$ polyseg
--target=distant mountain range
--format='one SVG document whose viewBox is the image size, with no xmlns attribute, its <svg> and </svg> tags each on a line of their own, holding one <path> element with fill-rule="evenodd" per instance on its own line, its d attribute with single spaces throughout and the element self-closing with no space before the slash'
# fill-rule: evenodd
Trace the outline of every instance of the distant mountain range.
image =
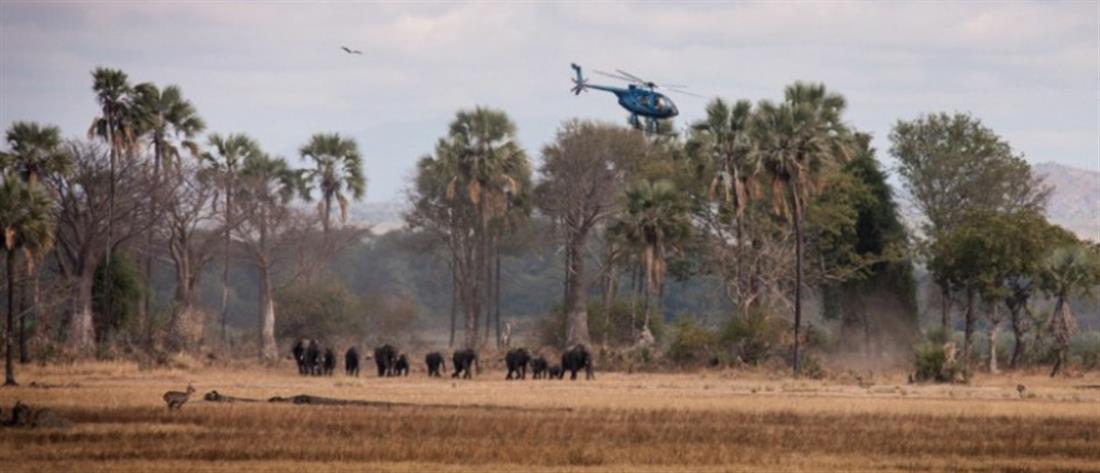
<svg viewBox="0 0 1100 473">
<path fill-rule="evenodd" d="M 1081 169 L 1050 162 L 1033 165 L 1033 170 L 1054 188 L 1048 207 L 1048 217 L 1052 222 L 1075 232 L 1078 236 L 1100 242 L 1100 172 Z M 371 202 L 354 204 L 349 211 L 350 220 L 370 226 L 377 235 L 404 227 L 403 215 L 408 205 L 402 201 L 389 201 L 387 202 Z M 911 222 L 916 222 L 919 218 L 916 210 L 903 204 L 902 214 Z"/>
<path fill-rule="evenodd" d="M 1039 175 L 1044 176 L 1046 182 L 1054 187 L 1047 209 L 1049 220 L 1074 232 L 1080 237 L 1100 242 L 1100 172 L 1092 171 L 1048 162 L 1034 165 L 1033 170 Z"/>
</svg>

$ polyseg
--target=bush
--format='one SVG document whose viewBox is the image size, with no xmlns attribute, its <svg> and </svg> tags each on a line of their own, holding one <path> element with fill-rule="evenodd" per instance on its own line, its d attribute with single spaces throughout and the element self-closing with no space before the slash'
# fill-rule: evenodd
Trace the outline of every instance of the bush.
<svg viewBox="0 0 1100 473">
<path fill-rule="evenodd" d="M 697 324 L 694 318 L 689 315 L 681 315 L 676 322 L 676 332 L 666 354 L 672 361 L 682 364 L 694 364 L 708 362 L 714 357 L 718 349 L 719 338 L 718 334 Z"/>
<path fill-rule="evenodd" d="M 913 377 L 915 381 L 922 382 L 930 381 L 941 382 L 954 382 L 966 375 L 960 369 L 959 364 L 952 360 L 948 360 L 948 354 L 945 350 L 945 344 L 927 340 L 917 345 L 914 350 L 913 365 L 914 370 Z"/>
<path fill-rule="evenodd" d="M 766 310 L 753 310 L 741 317 L 735 317 L 720 330 L 719 339 L 722 346 L 726 347 L 744 363 L 758 365 L 771 356 L 773 349 L 779 342 L 784 326 L 783 322 L 777 318 L 769 317 Z"/>
<path fill-rule="evenodd" d="M 1093 331 L 1078 334 L 1071 339 L 1070 348 L 1070 359 L 1079 362 L 1084 369 L 1092 369 L 1100 365 L 1100 332 Z"/>
</svg>

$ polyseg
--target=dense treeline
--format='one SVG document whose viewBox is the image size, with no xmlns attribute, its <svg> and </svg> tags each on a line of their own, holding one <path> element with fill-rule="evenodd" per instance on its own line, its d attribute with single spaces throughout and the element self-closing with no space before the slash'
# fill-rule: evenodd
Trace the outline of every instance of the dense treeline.
<svg viewBox="0 0 1100 473">
<path fill-rule="evenodd" d="M 988 370 L 997 371 L 997 334 L 1006 319 L 1015 341 L 1009 366 L 1040 360 L 1064 370 L 1077 326 L 1071 302 L 1100 283 L 1099 249 L 1044 219 L 1048 189 L 1007 143 L 969 114 L 933 114 L 897 122 L 889 138 L 902 183 L 924 218 L 914 233 L 907 229 L 869 136 L 845 121 L 845 98 L 819 84 L 792 83 L 779 101 L 711 101 L 704 119 L 678 132 L 670 121 L 639 129 L 591 121 L 567 120 L 535 159 L 516 139 L 516 126 L 504 111 L 483 107 L 459 111 L 432 150 L 417 162 L 405 230 L 378 237 L 346 221 L 348 206 L 365 194 L 366 179 L 357 142 L 335 133 L 314 133 L 299 149 L 302 169 L 268 153 L 245 133 L 211 132 L 179 87 L 132 83 L 122 70 L 93 70 L 92 92 L 100 108 L 84 139 L 63 140 L 57 127 L 25 122 L 10 124 L 1 161 L 0 222 L 4 229 L 7 382 L 14 383 L 13 358 L 111 355 L 122 349 L 143 353 L 233 346 L 232 327 L 253 319 L 255 353 L 268 363 L 279 357 L 278 339 L 299 336 L 381 340 L 439 324 L 449 310 L 449 344 L 470 347 L 508 345 L 518 329 L 533 343 L 597 345 L 647 358 L 661 350 L 672 360 L 753 363 L 782 359 L 798 373 L 819 368 L 814 353 L 829 349 L 826 324 L 839 328 L 831 336 L 874 357 L 893 347 L 953 338 L 955 314 L 961 311 L 962 368 L 969 369 L 976 330 L 988 330 Z M 939 290 L 940 330 L 921 335 L 917 268 L 926 268 Z"/>
</svg>

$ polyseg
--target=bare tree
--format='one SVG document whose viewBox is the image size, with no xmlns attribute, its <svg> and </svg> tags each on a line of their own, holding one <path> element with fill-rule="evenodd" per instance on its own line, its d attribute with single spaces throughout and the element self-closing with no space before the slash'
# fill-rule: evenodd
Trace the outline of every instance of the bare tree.
<svg viewBox="0 0 1100 473">
<path fill-rule="evenodd" d="M 149 222 L 144 216 L 145 202 L 151 191 L 136 160 L 124 160 L 115 164 L 112 174 L 109 153 L 100 145 L 83 142 L 75 142 L 70 145 L 75 171 L 69 176 L 56 175 L 46 181 L 59 200 L 54 210 L 56 215 L 58 264 L 63 276 L 72 281 L 71 310 L 68 335 L 72 349 L 87 353 L 92 347 L 95 339 L 92 305 L 92 290 L 96 267 L 105 256 L 107 248 L 115 249 L 146 230 Z M 115 190 L 112 209 L 110 194 L 111 189 Z M 109 225 L 114 231 L 106 232 Z"/>
<path fill-rule="evenodd" d="M 169 330 L 170 344 L 177 348 L 189 347 L 202 339 L 202 315 L 195 306 L 195 293 L 205 265 L 211 261 L 218 246 L 222 232 L 217 229 L 218 213 L 212 204 L 218 193 L 202 176 L 196 166 L 176 162 L 176 168 L 165 181 L 172 194 L 161 210 L 162 221 L 159 226 L 168 247 L 168 257 L 175 268 L 176 284 L 174 303 Z"/>
</svg>

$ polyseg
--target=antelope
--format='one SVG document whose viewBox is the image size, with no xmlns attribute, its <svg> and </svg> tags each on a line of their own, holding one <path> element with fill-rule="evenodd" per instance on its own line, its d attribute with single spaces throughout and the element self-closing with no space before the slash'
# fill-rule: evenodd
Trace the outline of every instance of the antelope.
<svg viewBox="0 0 1100 473">
<path fill-rule="evenodd" d="M 190 383 L 187 388 L 186 392 L 173 391 L 169 391 L 164 394 L 163 398 L 166 403 L 169 410 L 175 409 L 179 409 L 183 404 L 187 402 L 191 394 L 195 392 L 194 388 Z"/>
</svg>

